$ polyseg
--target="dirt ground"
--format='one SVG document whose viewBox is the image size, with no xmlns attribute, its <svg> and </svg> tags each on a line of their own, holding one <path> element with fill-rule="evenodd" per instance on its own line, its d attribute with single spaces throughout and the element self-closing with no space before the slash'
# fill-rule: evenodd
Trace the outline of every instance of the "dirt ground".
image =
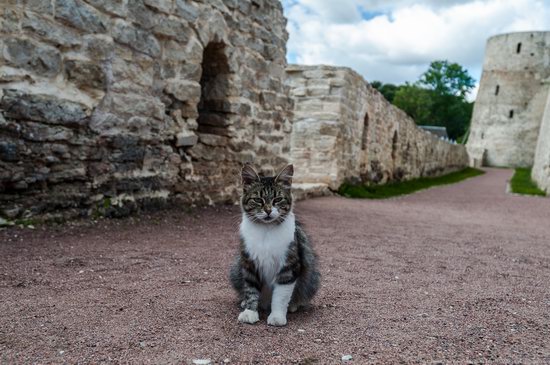
<svg viewBox="0 0 550 365">
<path fill-rule="evenodd" d="M 338 197 L 320 198 L 298 203 L 297 214 L 304 221 L 321 259 L 323 286 L 310 309 L 289 316 L 289 326 L 282 328 L 267 327 L 265 313 L 256 325 L 238 324 L 236 299 L 227 279 L 228 266 L 238 244 L 239 211 L 237 207 L 200 208 L 190 213 L 171 211 L 118 220 L 0 231 L 0 363 L 191 363 L 196 359 L 212 359 L 212 363 L 339 364 L 343 355 L 352 355 L 351 363 L 550 363 L 550 199 L 513 196 L 505 193 L 506 182 L 512 171 L 495 169 L 480 177 L 456 184 L 386 201 L 351 200 Z"/>
</svg>

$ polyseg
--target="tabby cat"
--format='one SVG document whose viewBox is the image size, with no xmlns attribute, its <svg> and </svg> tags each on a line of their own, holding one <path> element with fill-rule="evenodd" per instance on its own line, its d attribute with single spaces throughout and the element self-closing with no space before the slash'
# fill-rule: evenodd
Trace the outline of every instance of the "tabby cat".
<svg viewBox="0 0 550 365">
<path fill-rule="evenodd" d="M 288 164 L 276 177 L 261 177 L 248 163 L 242 170 L 242 179 L 243 191 L 241 199 L 242 219 L 240 227 L 240 251 L 230 269 L 230 279 L 234 288 L 238 292 L 243 311 L 238 316 L 239 322 L 252 324 L 259 321 L 258 309 L 271 310 L 267 320 L 268 325 L 283 326 L 287 324 L 287 311 L 294 312 L 300 307 L 308 304 L 318 290 L 320 282 L 320 275 L 317 268 L 317 257 L 312 248 L 308 238 L 300 224 L 296 220 L 293 210 L 293 201 L 291 190 L 293 166 Z"/>
</svg>

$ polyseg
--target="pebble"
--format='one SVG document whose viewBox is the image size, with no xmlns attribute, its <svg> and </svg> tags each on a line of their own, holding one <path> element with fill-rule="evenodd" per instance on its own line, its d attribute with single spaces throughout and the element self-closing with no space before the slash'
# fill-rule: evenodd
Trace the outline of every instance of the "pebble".
<svg viewBox="0 0 550 365">
<path fill-rule="evenodd" d="M 303 329 L 299 329 L 296 331 L 301 332 L 302 332 L 302 333 L 306 331 Z"/>
<path fill-rule="evenodd" d="M 342 356 L 341 360 L 344 362 L 351 361 L 353 359 L 352 355 L 345 355 L 343 356 Z"/>
<path fill-rule="evenodd" d="M 211 360 L 209 359 L 196 359 L 192 361 L 193 364 L 198 365 L 209 365 L 211 364 Z"/>
</svg>

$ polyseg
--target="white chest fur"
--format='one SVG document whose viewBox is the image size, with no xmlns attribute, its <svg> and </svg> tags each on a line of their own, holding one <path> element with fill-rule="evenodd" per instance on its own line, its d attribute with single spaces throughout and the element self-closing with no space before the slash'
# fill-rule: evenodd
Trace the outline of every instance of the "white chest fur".
<svg viewBox="0 0 550 365">
<path fill-rule="evenodd" d="M 253 223 L 244 215 L 240 227 L 240 232 L 244 242 L 247 252 L 256 264 L 265 283 L 269 285 L 273 285 L 277 274 L 284 264 L 289 244 L 294 240 L 295 228 L 295 216 L 291 212 L 286 218 L 284 222 L 278 225 L 273 225 Z"/>
</svg>

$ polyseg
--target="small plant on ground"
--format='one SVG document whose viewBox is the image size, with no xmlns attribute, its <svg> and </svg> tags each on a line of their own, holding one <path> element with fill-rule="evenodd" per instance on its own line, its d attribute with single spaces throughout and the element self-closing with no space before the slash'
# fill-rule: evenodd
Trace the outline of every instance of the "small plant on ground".
<svg viewBox="0 0 550 365">
<path fill-rule="evenodd" d="M 546 196 L 546 193 L 537 187 L 537 185 L 532 181 L 531 176 L 531 168 L 516 168 L 514 175 L 510 181 L 511 191 L 514 193 L 528 195 L 542 196 Z"/>
<path fill-rule="evenodd" d="M 439 177 L 429 178 L 420 178 L 407 181 L 384 184 L 385 185 L 373 185 L 369 186 L 361 184 L 352 184 L 344 183 L 339 189 L 339 194 L 347 197 L 354 198 L 383 199 L 401 195 L 409 194 L 414 192 L 436 186 L 456 183 L 469 178 L 484 174 L 484 172 L 480 170 L 472 168 L 465 169 Z"/>
</svg>

